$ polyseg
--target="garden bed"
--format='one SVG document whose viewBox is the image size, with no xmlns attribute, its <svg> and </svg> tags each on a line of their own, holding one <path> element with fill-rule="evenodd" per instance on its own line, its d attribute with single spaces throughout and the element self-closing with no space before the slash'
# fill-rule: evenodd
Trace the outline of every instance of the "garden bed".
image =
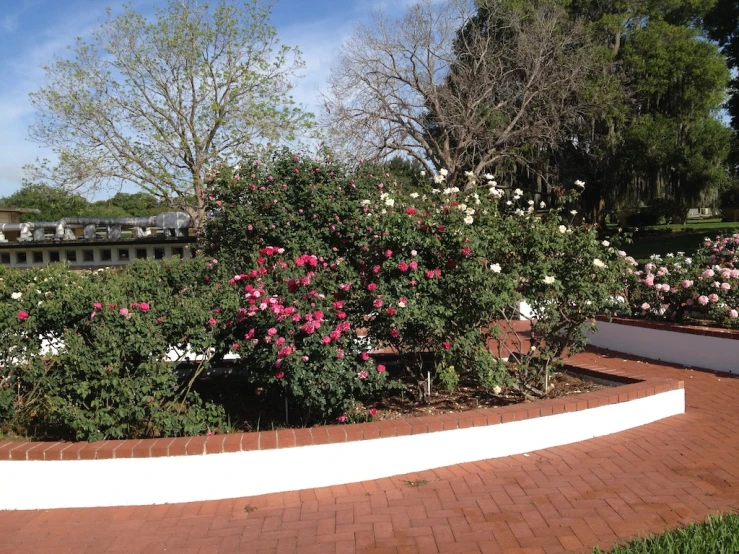
<svg viewBox="0 0 739 554">
<path fill-rule="evenodd" d="M 693 325 L 681 325 L 673 323 L 639 319 L 615 317 L 609 320 L 604 318 L 598 321 L 598 331 L 590 335 L 589 343 L 594 346 L 647 358 L 681 364 L 691 367 L 739 374 L 739 330 Z"/>
<path fill-rule="evenodd" d="M 355 410 L 346 414 L 346 423 L 378 421 L 408 417 L 434 416 L 487 408 L 510 406 L 528 402 L 521 393 L 512 388 L 503 386 L 498 394 L 481 386 L 475 379 L 468 377 L 462 379 L 454 390 L 448 390 L 437 383 L 432 384 L 431 395 L 421 402 L 415 396 L 416 383 L 408 379 L 400 379 L 409 389 L 384 396 L 376 402 L 358 406 Z M 255 399 L 253 386 L 235 369 L 229 373 L 216 373 L 204 379 L 198 385 L 197 390 L 205 400 L 211 400 L 224 406 L 235 431 L 247 432 L 263 429 L 283 429 L 305 427 L 294 414 L 286 419 L 284 406 L 273 406 L 271 410 L 260 402 L 245 402 L 245 398 Z M 553 399 L 586 392 L 593 392 L 605 389 L 605 385 L 597 383 L 587 377 L 565 372 L 556 372 L 550 382 L 550 390 L 545 399 Z M 391 363 L 385 360 L 390 372 L 394 373 Z"/>
</svg>

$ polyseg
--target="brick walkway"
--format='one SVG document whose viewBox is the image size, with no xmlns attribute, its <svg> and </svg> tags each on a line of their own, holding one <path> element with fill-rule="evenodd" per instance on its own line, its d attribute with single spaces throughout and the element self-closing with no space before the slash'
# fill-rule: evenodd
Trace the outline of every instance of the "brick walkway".
<svg viewBox="0 0 739 554">
<path fill-rule="evenodd" d="M 607 547 L 619 537 L 655 532 L 720 511 L 739 510 L 739 378 L 638 361 L 601 352 L 588 352 L 575 357 L 578 365 L 622 370 L 630 376 L 672 377 L 685 380 L 688 413 L 615 435 L 513 457 L 459 465 L 416 474 L 342 486 L 221 501 L 157 506 L 17 512 L 0 512 L 0 553 L 222 553 L 230 552 L 273 553 L 469 553 L 549 554 L 561 552 L 589 552 L 594 545 Z M 382 463 L 382 460 L 357 460 L 357 463 Z M 193 475 L 191 479 L 208 479 L 208 475 Z M 259 478 L 251 474 L 232 478 Z M 300 471 L 300 461 L 296 458 L 295 471 Z"/>
</svg>

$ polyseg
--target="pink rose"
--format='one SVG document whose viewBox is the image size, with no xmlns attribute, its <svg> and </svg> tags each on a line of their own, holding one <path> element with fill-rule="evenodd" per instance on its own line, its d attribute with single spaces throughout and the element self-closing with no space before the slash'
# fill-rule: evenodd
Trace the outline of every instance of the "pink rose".
<svg viewBox="0 0 739 554">
<path fill-rule="evenodd" d="M 373 306 L 376 308 L 378 308 L 382 307 L 383 303 L 383 302 L 380 298 L 376 298 L 373 302 Z"/>
<path fill-rule="evenodd" d="M 725 283 L 721 283 L 720 288 L 723 290 L 727 291 L 731 289 L 731 285 L 729 283 L 723 282 Z"/>
<path fill-rule="evenodd" d="M 360 370 L 362 371 L 357 372 L 357 377 L 358 375 L 359 379 L 364 380 L 368 377 L 368 372 L 364 370 Z"/>
<path fill-rule="evenodd" d="M 370 357 L 368 353 L 366 352 L 362 352 L 360 355 L 361 359 L 364 361 L 370 360 L 369 359 Z"/>
<path fill-rule="evenodd" d="M 340 423 L 344 423 L 347 421 L 347 417 L 346 415 L 342 415 L 337 418 L 337 419 Z"/>
<path fill-rule="evenodd" d="M 217 320 L 213 318 L 210 318 L 207 322 L 209 326 L 213 327 L 217 325 Z"/>
<path fill-rule="evenodd" d="M 150 308 L 150 306 L 148 303 L 144 302 L 143 302 L 139 304 L 139 308 L 141 311 L 148 312 Z"/>
<path fill-rule="evenodd" d="M 98 310 L 102 309 L 102 304 L 98 302 L 96 303 L 93 304 L 94 309 L 98 309 Z"/>
<path fill-rule="evenodd" d="M 277 334 L 277 332 L 278 332 L 276 328 L 269 328 L 267 331 L 267 335 L 269 336 L 273 336 Z"/>
<path fill-rule="evenodd" d="M 19 311 L 17 314 L 18 319 L 22 321 L 26 320 L 29 316 L 29 315 L 27 312 L 23 311 Z"/>
<path fill-rule="evenodd" d="M 686 289 L 692 286 L 693 285 L 693 281 L 691 280 L 684 280 L 682 283 L 682 287 Z"/>
<path fill-rule="evenodd" d="M 703 306 L 707 305 L 709 301 L 709 299 L 707 296 L 703 295 L 700 295 L 698 299 L 698 303 Z"/>
<path fill-rule="evenodd" d="M 371 283 L 367 286 L 367 290 L 371 292 L 372 291 L 376 290 L 377 286 L 375 283 Z"/>
<path fill-rule="evenodd" d="M 389 249 L 385 251 L 384 254 L 386 258 L 391 258 L 393 254 L 392 250 L 389 250 Z"/>
<path fill-rule="evenodd" d="M 411 256 L 414 257 L 418 256 L 417 255 L 417 251 L 416 250 L 412 250 L 411 252 Z"/>
<path fill-rule="evenodd" d="M 729 312 L 730 318 L 735 319 L 737 319 L 739 316 L 739 312 L 735 309 L 733 309 Z"/>
<path fill-rule="evenodd" d="M 376 368 L 378 372 L 382 372 L 381 373 L 386 371 L 386 367 L 384 365 L 380 364 Z"/>
<path fill-rule="evenodd" d="M 651 305 L 645 302 L 641 305 L 641 309 L 644 311 L 648 311 L 650 309 Z"/>
<path fill-rule="evenodd" d="M 374 408 L 370 408 L 369 411 L 370 416 L 374 418 L 375 417 L 377 416 L 377 410 Z"/>
<path fill-rule="evenodd" d="M 711 303 L 715 303 L 718 302 L 719 298 L 717 294 L 710 294 L 708 297 L 708 298 Z"/>
<path fill-rule="evenodd" d="M 277 371 L 274 375 L 276 379 L 280 380 L 284 378 L 284 372 L 282 371 Z"/>
<path fill-rule="evenodd" d="M 119 310 L 119 314 L 122 316 L 126 316 L 129 314 L 129 310 L 125 308 L 122 308 Z"/>
</svg>

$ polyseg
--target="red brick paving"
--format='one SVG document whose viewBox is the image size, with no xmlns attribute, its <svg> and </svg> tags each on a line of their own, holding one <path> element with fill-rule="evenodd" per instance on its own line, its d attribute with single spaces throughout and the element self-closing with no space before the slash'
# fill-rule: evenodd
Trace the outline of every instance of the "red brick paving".
<svg viewBox="0 0 739 554">
<path fill-rule="evenodd" d="M 630 377 L 664 377 L 685 380 L 687 413 L 622 433 L 523 455 L 447 467 L 411 475 L 311 490 L 209 502 L 137 507 L 0 512 L 0 553 L 228 553 L 332 553 L 397 554 L 427 553 L 551 554 L 563 552 L 589 552 L 595 544 L 605 548 L 621 537 L 660 531 L 720 511 L 739 510 L 739 378 L 687 369 L 593 351 L 576 356 L 575 365 L 622 371 Z M 412 487 L 407 482 L 422 479 L 427 483 Z M 356 463 L 382 463 L 382 460 L 360 460 Z M 208 475 L 193 475 L 192 479 L 207 479 Z M 234 479 L 259 477 L 234 475 Z"/>
</svg>

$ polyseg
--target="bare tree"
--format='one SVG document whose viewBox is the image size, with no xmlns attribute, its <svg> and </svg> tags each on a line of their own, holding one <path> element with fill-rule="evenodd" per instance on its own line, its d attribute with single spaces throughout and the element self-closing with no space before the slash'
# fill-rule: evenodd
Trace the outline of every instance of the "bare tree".
<svg viewBox="0 0 739 554">
<path fill-rule="evenodd" d="M 400 19 L 377 13 L 371 26 L 359 26 L 342 49 L 330 77 L 324 104 L 323 126 L 347 149 L 375 160 L 399 152 L 418 160 L 429 171 L 447 168 L 449 183 L 454 183 L 465 169 L 481 174 L 507 159 L 526 164 L 528 152 L 569 141 L 586 121 L 593 92 L 587 88 L 589 75 L 603 70 L 580 25 L 571 21 L 563 10 L 547 0 L 534 1 L 523 7 L 499 0 L 479 2 L 477 7 L 467 0 L 424 1 L 411 7 Z"/>
<path fill-rule="evenodd" d="M 30 178 L 69 189 L 94 188 L 132 182 L 176 208 L 185 209 L 200 223 L 204 215 L 203 185 L 207 168 L 219 160 L 235 156 L 244 146 L 266 140 L 291 139 L 296 130 L 311 119 L 294 106 L 290 93 L 291 79 L 302 65 L 298 51 L 279 44 L 274 28 L 268 24 L 271 6 L 252 0 L 240 7 L 231 0 L 222 0 L 213 8 L 196 0 L 170 0 L 167 9 L 157 11 L 155 20 L 149 22 L 129 5 L 120 16 L 109 17 L 95 32 L 89 44 L 79 39 L 73 50 L 73 59 L 58 59 L 45 67 L 47 84 L 31 96 L 38 117 L 30 129 L 30 139 L 50 148 L 58 155 L 58 163 L 40 162 L 26 168 Z"/>
</svg>

